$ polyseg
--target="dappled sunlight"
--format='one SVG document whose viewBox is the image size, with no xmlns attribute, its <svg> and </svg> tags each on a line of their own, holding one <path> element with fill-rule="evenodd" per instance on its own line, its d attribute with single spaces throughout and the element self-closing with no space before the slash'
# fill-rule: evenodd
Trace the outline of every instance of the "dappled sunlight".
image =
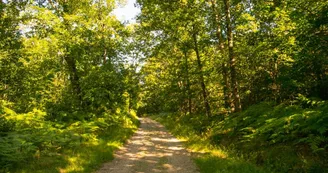
<svg viewBox="0 0 328 173">
<path fill-rule="evenodd" d="M 170 150 L 178 150 L 176 151 L 180 150 L 183 150 L 184 148 L 179 146 L 175 146 L 173 147 L 169 147 Z"/>
<path fill-rule="evenodd" d="M 76 156 L 68 157 L 67 160 L 69 164 L 68 165 L 66 168 L 60 168 L 60 173 L 65 173 L 74 171 L 77 172 L 83 172 L 84 168 L 81 166 L 83 162 L 87 162 L 85 160 L 80 157 L 80 155 L 78 155 Z"/>
<path fill-rule="evenodd" d="M 227 153 L 222 150 L 220 150 L 216 149 L 212 151 L 212 155 L 222 158 L 227 158 L 228 157 Z"/>
<path fill-rule="evenodd" d="M 111 172 L 120 173 L 138 172 L 142 173 L 153 172 L 178 172 L 176 171 L 195 173 L 193 172 L 198 172 L 196 167 L 190 157 L 190 153 L 187 152 L 183 147 L 182 143 L 177 139 L 170 135 L 163 126 L 148 118 L 140 119 L 141 123 L 142 122 L 140 127 L 133 137 L 129 140 L 130 142 L 120 149 L 115 155 L 116 159 L 111 162 L 104 165 L 99 171 L 99 173 Z"/>
<path fill-rule="evenodd" d="M 118 141 L 110 141 L 109 143 L 108 141 L 106 145 L 112 147 L 116 147 L 117 148 L 121 146 L 122 144 Z"/>
<path fill-rule="evenodd" d="M 167 142 L 173 142 L 174 144 L 174 142 L 178 143 L 182 142 L 175 138 L 159 138 L 155 137 L 150 140 L 154 141 Z"/>
</svg>

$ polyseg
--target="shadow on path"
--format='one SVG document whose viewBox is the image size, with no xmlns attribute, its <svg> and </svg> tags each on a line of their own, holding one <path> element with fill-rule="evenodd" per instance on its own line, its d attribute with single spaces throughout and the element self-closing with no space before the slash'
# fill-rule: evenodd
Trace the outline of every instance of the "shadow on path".
<svg viewBox="0 0 328 173">
<path fill-rule="evenodd" d="M 140 118 L 141 124 L 138 130 L 135 135 L 131 138 L 127 144 L 118 151 L 115 155 L 115 159 L 111 162 L 104 164 L 102 168 L 97 173 L 135 173 L 168 172 L 191 173 L 198 173 L 196 166 L 191 159 L 190 154 L 184 149 L 183 145 L 180 141 L 170 134 L 167 131 L 162 125 L 148 118 Z"/>
</svg>

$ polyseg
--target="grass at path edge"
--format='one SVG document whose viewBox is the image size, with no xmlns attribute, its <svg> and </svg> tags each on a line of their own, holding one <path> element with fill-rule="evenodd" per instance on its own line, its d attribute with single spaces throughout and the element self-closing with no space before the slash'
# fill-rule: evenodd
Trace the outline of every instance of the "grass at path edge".
<svg viewBox="0 0 328 173">
<path fill-rule="evenodd" d="M 94 140 L 87 142 L 80 143 L 78 147 L 67 148 L 63 148 L 61 152 L 51 155 L 43 155 L 39 158 L 36 157 L 31 160 L 25 162 L 17 165 L 15 169 L 8 171 L 4 171 L 7 173 L 74 173 L 88 173 L 93 172 L 99 169 L 103 163 L 105 163 L 114 159 L 114 152 L 122 146 L 134 133 L 137 129 L 140 123 L 135 116 L 131 120 L 127 121 L 128 123 L 113 126 L 108 128 L 106 132 L 94 136 Z"/>
<path fill-rule="evenodd" d="M 163 116 L 159 115 L 153 115 L 149 117 L 163 124 L 174 136 L 183 141 L 188 150 L 192 153 L 193 158 L 199 169 L 201 173 L 234 173 L 238 172 L 247 173 L 265 173 L 272 172 L 264 168 L 259 167 L 252 163 L 245 161 L 242 157 L 234 155 L 232 150 L 227 148 L 219 148 L 214 146 L 209 143 L 211 142 L 198 136 L 191 127 L 185 124 L 179 122 L 179 120 L 173 119 L 173 116 L 167 115 Z"/>
</svg>

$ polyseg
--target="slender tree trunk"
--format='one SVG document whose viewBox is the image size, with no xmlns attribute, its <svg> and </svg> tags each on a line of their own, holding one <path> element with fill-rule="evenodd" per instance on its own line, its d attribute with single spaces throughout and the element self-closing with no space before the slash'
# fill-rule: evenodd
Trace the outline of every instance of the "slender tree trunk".
<svg viewBox="0 0 328 173">
<path fill-rule="evenodd" d="M 102 34 L 101 39 L 101 44 L 104 50 L 103 54 L 103 58 L 102 62 L 103 60 L 102 64 L 105 65 L 107 62 L 107 49 L 105 41 L 105 24 L 103 24 L 105 23 L 101 24 L 101 29 L 100 33 Z M 101 0 L 100 2 L 99 0 L 98 5 L 98 10 L 99 8 L 98 14 L 98 18 L 99 22 L 101 22 L 103 17 L 102 14 Z"/>
<path fill-rule="evenodd" d="M 221 22 L 221 16 L 217 8 L 217 5 L 215 0 L 211 0 L 211 5 L 213 13 L 213 17 L 214 21 L 213 22 L 214 26 L 217 26 L 216 35 L 218 39 L 218 49 L 225 62 L 225 54 L 224 47 L 225 49 L 223 35 L 220 22 Z M 232 99 L 232 95 L 229 81 L 227 65 L 224 61 L 224 63 L 222 63 L 222 72 L 223 80 L 222 85 L 223 83 L 224 100 L 225 104 L 224 104 L 226 109 L 227 108 L 231 107 Z"/>
<path fill-rule="evenodd" d="M 237 112 L 241 111 L 241 106 L 238 88 L 237 74 L 236 69 L 236 58 L 234 54 L 233 34 L 232 29 L 231 21 L 230 6 L 230 0 L 223 0 L 225 5 L 226 17 L 226 25 L 228 38 L 229 50 L 229 62 L 230 68 L 231 84 L 233 99 L 233 104 L 232 111 L 234 112 L 236 111 Z"/>
<path fill-rule="evenodd" d="M 70 75 L 70 79 L 72 86 L 74 94 L 76 95 L 80 102 L 81 105 L 82 103 L 82 94 L 80 85 L 79 78 L 77 71 L 75 60 L 74 58 L 67 56 L 64 57 L 68 67 Z"/>
<path fill-rule="evenodd" d="M 232 107 L 231 103 L 232 105 L 232 93 L 229 91 L 231 91 L 230 86 L 230 84 L 228 76 L 228 68 L 226 63 L 222 63 L 223 82 L 223 88 L 224 94 L 225 106 L 226 108 L 230 108 Z"/>
<path fill-rule="evenodd" d="M 277 83 L 278 73 L 279 73 L 278 68 L 278 62 L 277 57 L 274 57 L 273 64 L 274 67 L 272 68 L 274 68 L 272 74 L 272 78 L 273 82 L 272 83 L 272 87 L 271 87 L 273 91 L 274 98 L 276 105 L 279 101 L 279 84 Z"/>
<path fill-rule="evenodd" d="M 105 65 L 107 61 L 107 58 L 106 60 L 107 56 L 107 49 L 104 44 L 104 48 L 103 61 L 103 65 Z"/>
<path fill-rule="evenodd" d="M 73 92 L 77 98 L 81 107 L 83 106 L 82 93 L 81 87 L 80 85 L 79 76 L 77 71 L 75 58 L 73 56 L 65 55 L 64 58 L 67 64 L 70 76 L 70 80 L 73 90 Z M 68 8 L 67 4 L 63 4 L 63 14 L 61 15 L 69 14 L 70 12 Z M 64 23 L 67 30 L 70 30 L 70 27 L 68 23 L 64 17 Z M 70 51 L 68 47 L 66 47 L 67 54 Z M 65 3 L 67 3 L 66 1 Z"/>
<path fill-rule="evenodd" d="M 210 106 L 208 100 L 207 92 L 206 90 L 206 86 L 204 80 L 203 72 L 202 69 L 202 65 L 200 56 L 198 46 L 197 35 L 194 33 L 193 33 L 194 47 L 195 45 L 194 49 L 196 54 L 197 60 L 198 70 L 200 74 L 199 73 L 201 87 L 202 89 L 202 93 L 204 101 L 204 105 L 206 112 L 206 114 L 208 117 L 211 116 L 211 111 Z"/>
<path fill-rule="evenodd" d="M 222 35 L 222 31 L 220 23 L 221 19 L 221 16 L 218 10 L 217 11 L 216 2 L 215 0 L 211 0 L 211 5 L 213 13 L 214 22 L 213 22 L 215 27 L 216 26 L 217 26 L 216 33 L 216 35 L 219 41 L 218 45 L 218 49 L 221 51 L 225 50 L 224 49 L 224 44 Z"/>
<path fill-rule="evenodd" d="M 189 71 L 188 59 L 187 52 L 184 52 L 185 67 L 186 73 L 186 85 L 187 91 L 188 105 L 188 109 L 190 115 L 192 112 L 191 94 L 190 86 Z"/>
</svg>

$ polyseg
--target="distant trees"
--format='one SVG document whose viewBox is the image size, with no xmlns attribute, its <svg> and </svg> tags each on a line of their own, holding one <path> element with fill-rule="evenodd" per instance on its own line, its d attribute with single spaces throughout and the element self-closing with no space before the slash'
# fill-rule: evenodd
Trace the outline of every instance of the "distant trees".
<svg viewBox="0 0 328 173">
<path fill-rule="evenodd" d="M 143 109 L 151 111 L 150 97 L 163 98 L 163 100 L 156 99 L 158 111 L 179 110 L 183 112 L 204 113 L 209 116 L 224 111 L 230 111 L 235 112 L 262 101 L 273 101 L 277 103 L 296 98 L 298 94 L 321 99 L 327 99 L 327 90 L 323 89 L 327 82 L 327 55 L 326 42 L 327 28 L 326 24 L 327 2 L 323 1 L 314 2 L 289 0 L 281 1 L 251 1 L 217 0 L 183 1 L 165 2 L 153 0 L 137 0 L 142 12 L 138 18 L 141 24 L 140 30 L 150 35 L 143 40 L 149 39 L 156 40 L 148 50 L 145 65 L 142 71 L 144 95 L 142 97 L 145 105 Z M 154 73 L 166 76 L 159 82 L 145 80 Z M 150 85 L 153 89 L 147 90 Z M 307 11 L 307 6 L 312 6 Z"/>
<path fill-rule="evenodd" d="M 45 1 L 0 1 L 0 8 L 1 18 L 0 39 L 0 99 L 14 103 L 17 111 L 28 112 L 36 108 L 48 110 L 51 117 L 61 119 L 60 111 L 76 112 L 75 111 L 114 110 L 119 106 L 124 106 L 126 102 L 125 97 L 127 91 L 135 101 L 138 84 L 126 84 L 127 80 L 138 79 L 136 73 L 131 77 L 132 69 L 129 64 L 122 63 L 131 48 L 132 43 L 128 41 L 134 29 L 123 25 L 111 13 L 118 2 L 105 0 L 93 1 L 85 0 L 81 1 L 51 0 Z M 136 102 L 130 99 L 130 107 L 136 107 Z"/>
<path fill-rule="evenodd" d="M 0 172 L 42 172 L 47 169 L 57 171 L 59 162 L 66 163 L 66 158 L 78 156 L 81 161 L 80 152 L 91 151 L 96 158 L 97 153 L 89 144 L 111 139 L 116 134 L 115 141 L 121 142 L 134 131 L 130 128 L 138 126 L 135 111 L 138 106 L 139 76 L 137 69 L 139 64 L 128 62 L 128 58 L 136 58 L 132 52 L 136 52 L 132 37 L 136 27 L 125 25 L 116 19 L 112 12 L 118 2 L 114 0 L 4 0 L 0 2 Z M 45 163 L 41 160 L 57 164 L 50 166 L 38 166 Z M 105 150 L 101 151 L 102 158 Z M 102 142 L 105 146 L 108 142 Z M 30 171 L 27 165 L 31 165 Z M 82 165 L 78 169 L 84 169 Z M 92 164 L 100 164 L 96 162 Z M 15 169 L 23 169 L 19 171 Z"/>
</svg>

